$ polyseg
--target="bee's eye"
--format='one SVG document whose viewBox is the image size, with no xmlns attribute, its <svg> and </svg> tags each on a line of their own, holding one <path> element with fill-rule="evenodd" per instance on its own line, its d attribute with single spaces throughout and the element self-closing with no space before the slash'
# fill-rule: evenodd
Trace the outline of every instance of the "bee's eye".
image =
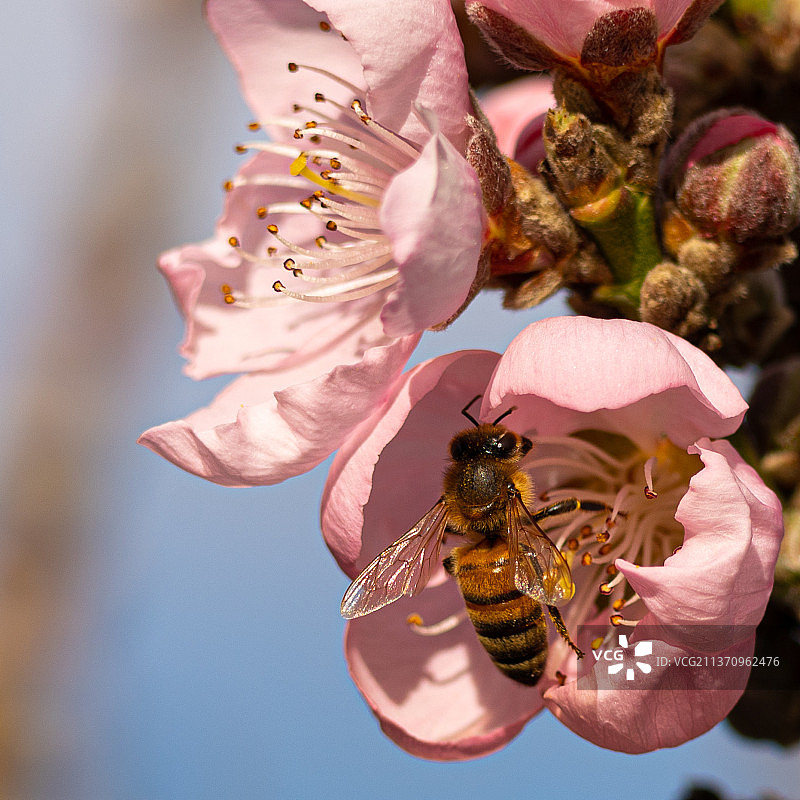
<svg viewBox="0 0 800 800">
<path fill-rule="evenodd" d="M 459 437 L 455 437 L 450 444 L 450 454 L 452 459 L 456 461 L 464 460 L 466 458 L 468 451 L 468 447 L 465 446 L 465 442 Z"/>
<path fill-rule="evenodd" d="M 513 453 L 517 446 L 517 437 L 513 434 L 509 432 L 505 433 L 495 441 L 495 448 L 498 455 L 503 456 L 507 456 Z"/>
</svg>

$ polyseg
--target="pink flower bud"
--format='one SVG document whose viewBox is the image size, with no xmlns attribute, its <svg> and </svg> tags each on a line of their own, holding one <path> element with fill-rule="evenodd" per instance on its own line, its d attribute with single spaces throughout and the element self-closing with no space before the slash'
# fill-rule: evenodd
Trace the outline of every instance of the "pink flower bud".
<svg viewBox="0 0 800 800">
<path fill-rule="evenodd" d="M 697 120 L 684 134 L 674 147 L 667 162 L 667 183 L 683 215 L 705 235 L 732 239 L 740 243 L 756 238 L 770 238 L 785 235 L 800 222 L 800 152 L 788 129 L 750 113 L 725 111 L 713 113 Z"/>
</svg>

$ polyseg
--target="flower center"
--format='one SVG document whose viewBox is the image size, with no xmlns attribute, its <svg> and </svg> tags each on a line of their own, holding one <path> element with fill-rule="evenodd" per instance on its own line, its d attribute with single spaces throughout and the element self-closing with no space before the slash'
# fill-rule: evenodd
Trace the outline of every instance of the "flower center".
<svg viewBox="0 0 800 800">
<path fill-rule="evenodd" d="M 698 457 L 689 455 L 664 438 L 652 453 L 644 453 L 625 436 L 597 431 L 584 431 L 570 436 L 537 438 L 534 451 L 527 466 L 535 477 L 539 501 L 549 503 L 569 497 L 604 502 L 612 511 L 602 528 L 590 525 L 592 514 L 581 514 L 561 520 L 553 518 L 557 525 L 548 525 L 548 535 L 562 551 L 570 564 L 577 589 L 574 598 L 564 610 L 569 625 L 587 624 L 600 612 L 607 611 L 611 625 L 635 625 L 645 612 L 644 605 L 613 563 L 620 558 L 641 566 L 660 565 L 682 545 L 684 530 L 674 517 L 679 501 L 687 491 L 689 478 L 703 466 Z"/>
<path fill-rule="evenodd" d="M 228 240 L 244 259 L 264 269 L 280 270 L 284 280 L 274 280 L 272 289 L 286 297 L 318 303 L 353 300 L 386 290 L 399 280 L 390 242 L 381 227 L 379 214 L 382 197 L 392 178 L 413 163 L 420 153 L 414 146 L 379 124 L 364 111 L 360 101 L 354 98 L 348 108 L 319 92 L 314 93 L 315 109 L 295 103 L 293 111 L 311 116 L 299 127 L 297 119 L 278 117 L 251 123 L 250 129 L 256 131 L 267 125 L 292 131 L 286 142 L 250 141 L 237 145 L 237 152 L 258 151 L 286 158 L 285 174 L 259 173 L 239 176 L 223 185 L 228 192 L 246 186 L 298 189 L 315 187 L 311 193 L 301 200 L 272 202 L 255 207 L 255 215 L 266 222 L 266 230 L 276 244 L 267 247 L 265 255 L 245 251 L 236 235 Z M 284 237 L 275 221 L 279 214 L 285 222 L 290 214 L 307 216 L 301 239 Z M 226 284 L 221 288 L 225 302 L 242 306 L 262 305 L 278 298 L 249 297 Z M 312 71 L 356 93 L 358 88 L 329 72 L 314 67 L 290 63 L 289 72 Z"/>
</svg>

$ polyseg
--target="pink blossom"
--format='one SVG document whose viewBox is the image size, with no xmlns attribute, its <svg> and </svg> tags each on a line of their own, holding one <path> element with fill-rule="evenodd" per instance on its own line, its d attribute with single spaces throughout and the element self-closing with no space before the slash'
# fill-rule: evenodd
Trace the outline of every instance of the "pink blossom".
<svg viewBox="0 0 800 800">
<path fill-rule="evenodd" d="M 716 8 L 721 4 L 721 0 L 576 0 L 566 3 L 549 0 L 484 0 L 468 3 L 468 14 L 501 53 L 519 67 L 538 70 L 571 63 L 602 64 L 610 67 L 633 66 L 649 62 L 660 63 L 664 47 L 690 39 Z"/>
<path fill-rule="evenodd" d="M 239 74 L 245 95 L 268 139 L 257 137 L 238 148 L 255 154 L 226 186 L 225 206 L 212 240 L 167 251 L 159 261 L 187 324 L 182 353 L 188 360 L 187 372 L 196 379 L 222 373 L 242 374 L 209 407 L 147 431 L 139 441 L 185 469 L 225 485 L 270 484 L 313 467 L 335 449 L 351 429 L 372 411 L 403 367 L 422 331 L 451 319 L 467 299 L 475 279 L 486 220 L 477 175 L 463 156 L 468 138 L 467 115 L 472 112 L 461 43 L 448 0 L 416 0 L 370 5 L 369 12 L 353 0 L 208 0 L 208 19 Z"/>
<path fill-rule="evenodd" d="M 629 321 L 566 317 L 536 322 L 523 331 L 502 356 L 488 351 L 465 351 L 427 361 L 405 374 L 382 412 L 354 431 L 335 457 L 323 499 L 322 526 L 329 547 L 347 576 L 356 577 L 375 556 L 404 533 L 439 499 L 449 439 L 467 426 L 460 410 L 475 394 L 484 397 L 477 419 L 491 421 L 513 406 L 503 425 L 534 440 L 533 451 L 519 463 L 533 478 L 537 494 L 550 502 L 569 497 L 602 502 L 613 508 L 608 517 L 585 512 L 563 516 L 547 533 L 570 559 L 577 593 L 560 611 L 573 636 L 583 623 L 601 623 L 607 638 L 621 631 L 636 641 L 636 624 L 661 630 L 657 640 L 672 656 L 698 654 L 748 655 L 769 595 L 782 529 L 779 500 L 723 438 L 737 429 L 747 406 L 730 380 L 708 357 L 687 342 L 653 326 Z M 741 694 L 741 688 L 708 689 L 699 670 L 690 676 L 654 666 L 640 690 L 624 691 L 624 682 L 598 691 L 599 667 L 586 640 L 577 642 L 588 654 L 581 662 L 552 631 L 545 674 L 533 688 L 510 680 L 493 665 L 467 621 L 457 622 L 465 606 L 454 581 L 439 568 L 423 591 L 349 622 L 344 643 L 351 675 L 387 734 L 407 751 L 427 759 L 456 760 L 480 756 L 504 746 L 545 706 L 577 734 L 601 746 L 625 752 L 642 752 L 686 742 L 722 720 Z M 424 636 L 406 622 L 415 613 L 430 627 L 447 620 L 446 632 Z M 610 537 L 584 535 L 587 526 Z"/>
</svg>

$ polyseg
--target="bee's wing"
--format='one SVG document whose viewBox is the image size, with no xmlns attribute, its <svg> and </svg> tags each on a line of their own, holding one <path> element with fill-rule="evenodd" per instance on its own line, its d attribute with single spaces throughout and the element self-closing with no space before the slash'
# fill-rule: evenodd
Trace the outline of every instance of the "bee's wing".
<svg viewBox="0 0 800 800">
<path fill-rule="evenodd" d="M 515 496 L 509 501 L 507 517 L 507 539 L 510 557 L 514 568 L 514 582 L 519 591 L 544 604 L 557 606 L 571 599 L 575 591 L 570 568 L 561 552 L 534 520 L 519 496 Z"/>
<path fill-rule="evenodd" d="M 347 620 L 368 614 L 385 606 L 406 595 L 413 596 L 425 587 L 436 564 L 447 523 L 447 506 L 441 498 L 438 503 L 428 512 L 403 536 L 379 554 L 351 584 L 344 595 L 341 605 L 341 613 Z"/>
</svg>

